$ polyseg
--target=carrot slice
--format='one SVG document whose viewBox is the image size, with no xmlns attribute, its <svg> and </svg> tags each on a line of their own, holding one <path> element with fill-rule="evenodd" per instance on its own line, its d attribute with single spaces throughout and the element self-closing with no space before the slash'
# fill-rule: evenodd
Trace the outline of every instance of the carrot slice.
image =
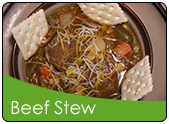
<svg viewBox="0 0 169 124">
<path fill-rule="evenodd" d="M 130 45 L 131 44 L 126 43 L 128 42 L 121 41 L 123 42 L 118 43 L 114 50 L 113 50 L 115 53 L 117 57 L 123 57 L 129 53 L 132 49 Z"/>
<path fill-rule="evenodd" d="M 48 80 L 50 75 L 48 67 L 44 65 L 43 64 L 40 68 L 41 72 L 41 78 Z"/>
</svg>

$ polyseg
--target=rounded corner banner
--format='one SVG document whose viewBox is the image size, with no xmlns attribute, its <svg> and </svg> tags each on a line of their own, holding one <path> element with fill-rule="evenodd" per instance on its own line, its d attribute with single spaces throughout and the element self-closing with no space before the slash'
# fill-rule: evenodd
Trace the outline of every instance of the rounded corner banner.
<svg viewBox="0 0 169 124">
<path fill-rule="evenodd" d="M 166 118 L 166 101 L 137 101 L 117 100 L 98 98 L 82 96 L 64 93 L 43 88 L 26 83 L 9 76 L 3 73 L 3 119 L 6 121 L 164 121 Z"/>
</svg>

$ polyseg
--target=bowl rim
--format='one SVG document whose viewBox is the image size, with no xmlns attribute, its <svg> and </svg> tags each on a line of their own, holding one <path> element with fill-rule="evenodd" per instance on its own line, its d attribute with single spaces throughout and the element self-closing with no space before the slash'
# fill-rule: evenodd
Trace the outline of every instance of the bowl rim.
<svg viewBox="0 0 169 124">
<path fill-rule="evenodd" d="M 144 31 L 141 31 L 145 33 L 144 34 L 147 40 L 147 42 L 144 41 L 146 40 L 143 40 L 144 44 L 144 46 L 149 47 L 149 49 L 146 48 L 145 51 L 146 52 L 145 55 L 149 55 L 149 59 L 151 71 L 152 74 L 153 68 L 153 51 L 150 37 L 146 28 L 141 20 L 134 11 L 125 4 L 123 3 L 119 3 L 120 6 L 124 8 L 122 9 L 126 9 L 125 10 L 130 12 L 133 16 L 133 18 L 137 20 L 137 21 L 140 25 L 142 30 Z"/>
</svg>

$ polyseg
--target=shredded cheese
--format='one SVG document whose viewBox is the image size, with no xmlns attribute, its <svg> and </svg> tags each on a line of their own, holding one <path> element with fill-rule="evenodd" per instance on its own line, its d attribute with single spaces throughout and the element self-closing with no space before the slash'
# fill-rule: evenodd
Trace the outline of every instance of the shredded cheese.
<svg viewBox="0 0 169 124">
<path fill-rule="evenodd" d="M 58 58 L 56 59 L 52 57 L 53 60 L 55 61 L 63 59 L 74 59 L 79 61 L 83 61 L 83 59 L 70 57 L 64 57 Z"/>
<path fill-rule="evenodd" d="M 99 69 L 103 76 L 104 75 L 107 79 L 111 80 L 112 79 L 105 74 L 103 72 L 100 66 L 99 65 Z"/>
<path fill-rule="evenodd" d="M 78 39 L 76 39 L 76 55 L 78 59 Z"/>
<path fill-rule="evenodd" d="M 62 92 L 61 91 L 59 87 L 58 88 L 57 87 L 58 91 Z"/>
<path fill-rule="evenodd" d="M 69 36 L 65 28 L 62 30 L 64 30 L 66 34 L 65 38 L 63 38 L 63 39 L 67 38 L 68 40 Z"/>
<path fill-rule="evenodd" d="M 64 47 L 63 40 L 61 37 L 60 32 L 59 34 L 59 29 L 57 29 L 57 33 L 59 37 L 63 51 L 64 51 Z"/>
<path fill-rule="evenodd" d="M 83 76 L 87 73 L 88 69 L 87 69 L 83 72 L 82 76 L 83 74 Z M 85 79 L 81 77 L 80 77 L 79 81 L 80 83 L 82 79 Z"/>
<path fill-rule="evenodd" d="M 63 70 L 68 70 L 64 67 L 60 66 L 59 65 L 55 63 L 55 65 L 59 67 L 60 68 L 65 69 Z"/>
<path fill-rule="evenodd" d="M 95 37 L 95 38 L 99 36 L 96 35 L 82 35 L 77 38 L 86 37 Z"/>
<path fill-rule="evenodd" d="M 98 87 L 100 79 L 100 74 L 98 74 L 98 77 L 96 82 L 94 86 L 95 89 L 98 89 Z"/>
<path fill-rule="evenodd" d="M 111 63 L 112 58 L 108 57 L 110 56 L 108 51 L 104 51 L 99 49 L 97 42 L 100 38 L 104 38 L 102 36 L 104 32 L 107 28 L 105 25 L 101 26 L 95 26 L 89 23 L 88 22 L 77 17 L 74 17 L 82 21 L 83 23 L 77 24 L 73 24 L 73 23 L 69 24 L 69 28 L 56 29 L 58 35 L 57 37 L 57 41 L 59 41 L 52 46 L 56 46 L 60 41 L 63 51 L 67 50 L 72 50 L 74 49 L 76 52 L 76 57 L 72 57 L 68 56 L 68 57 L 55 58 L 51 57 L 54 61 L 57 61 L 63 59 L 73 59 L 76 61 L 72 63 L 66 62 L 61 65 L 54 64 L 56 65 L 56 66 L 65 70 L 65 72 L 60 73 L 56 73 L 52 76 L 55 83 L 53 84 L 52 88 L 56 86 L 57 86 L 57 90 L 61 92 L 66 92 L 80 95 L 89 96 L 93 96 L 97 94 L 99 87 L 100 82 L 104 81 L 105 80 L 111 80 L 113 75 L 117 70 L 112 62 Z M 58 83 L 58 78 L 53 76 L 55 75 L 59 75 L 67 84 L 67 88 L 63 90 L 61 86 Z M 65 48 L 64 44 L 66 43 L 70 44 L 73 41 L 77 42 L 75 48 L 70 48 Z M 109 62 L 110 64 L 108 65 L 103 62 Z M 67 68 L 65 67 L 66 64 L 70 66 Z M 78 64 L 78 61 L 84 62 L 79 64 Z M 77 28 L 71 28 L 73 25 L 73 27 L 77 26 Z M 116 59 L 114 55 L 112 59 Z M 86 78 L 86 73 L 88 76 L 88 78 Z M 109 69 L 109 65 L 112 67 L 110 68 Z M 74 30 L 73 34 L 72 30 Z M 40 64 L 42 63 L 38 63 L 36 64 Z"/>
</svg>

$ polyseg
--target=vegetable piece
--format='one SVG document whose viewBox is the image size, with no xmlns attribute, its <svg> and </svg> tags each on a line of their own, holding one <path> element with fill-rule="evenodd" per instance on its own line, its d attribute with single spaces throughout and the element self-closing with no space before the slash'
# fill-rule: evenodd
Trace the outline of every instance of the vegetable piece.
<svg viewBox="0 0 169 124">
<path fill-rule="evenodd" d="M 102 59 L 102 53 L 98 53 L 98 58 L 101 59 Z"/>
<path fill-rule="evenodd" d="M 131 34 L 125 29 L 121 28 L 117 28 L 116 30 L 118 34 L 122 39 L 131 43 L 133 43 L 134 40 Z"/>
<path fill-rule="evenodd" d="M 107 51 L 108 50 L 113 48 L 114 46 L 114 45 L 113 41 L 109 40 L 105 40 L 106 46 Z"/>
<path fill-rule="evenodd" d="M 135 53 L 138 53 L 139 51 L 139 47 L 138 46 L 134 46 L 133 49 Z"/>
<path fill-rule="evenodd" d="M 106 46 L 105 41 L 101 38 L 100 38 L 96 41 L 96 45 L 100 51 L 104 51 L 106 48 Z"/>
<path fill-rule="evenodd" d="M 27 62 L 29 63 L 29 67 L 27 71 L 27 76 L 30 78 L 33 74 L 35 70 L 37 67 L 37 62 L 39 62 L 39 58 L 43 56 L 43 51 L 44 53 L 43 48 L 44 47 L 40 47 L 36 50 L 38 51 L 33 55 L 37 57 L 31 57 L 29 61 L 31 60 L 32 61 L 37 61 L 35 62 Z"/>
<path fill-rule="evenodd" d="M 44 65 L 43 64 L 40 68 L 41 72 L 41 78 L 48 80 L 49 80 L 49 77 L 50 75 L 48 67 Z"/>
<path fill-rule="evenodd" d="M 60 14 L 59 17 L 60 22 L 59 22 L 61 27 L 65 27 L 67 25 L 72 21 L 73 15 L 72 13 L 68 13 L 66 14 Z"/>
<path fill-rule="evenodd" d="M 28 67 L 29 70 L 27 72 L 27 77 L 30 78 L 32 77 L 30 76 L 32 76 L 37 65 L 36 63 L 31 63 L 29 69 Z"/>
<path fill-rule="evenodd" d="M 123 63 L 117 63 L 117 66 L 116 67 L 118 72 L 123 71 L 125 68 L 125 64 Z"/>
<path fill-rule="evenodd" d="M 129 53 L 132 49 L 130 45 L 126 42 L 122 41 L 123 42 L 118 43 L 116 47 L 115 48 L 114 50 L 113 48 L 113 52 L 115 52 L 116 56 L 119 57 L 123 57 Z"/>
</svg>

